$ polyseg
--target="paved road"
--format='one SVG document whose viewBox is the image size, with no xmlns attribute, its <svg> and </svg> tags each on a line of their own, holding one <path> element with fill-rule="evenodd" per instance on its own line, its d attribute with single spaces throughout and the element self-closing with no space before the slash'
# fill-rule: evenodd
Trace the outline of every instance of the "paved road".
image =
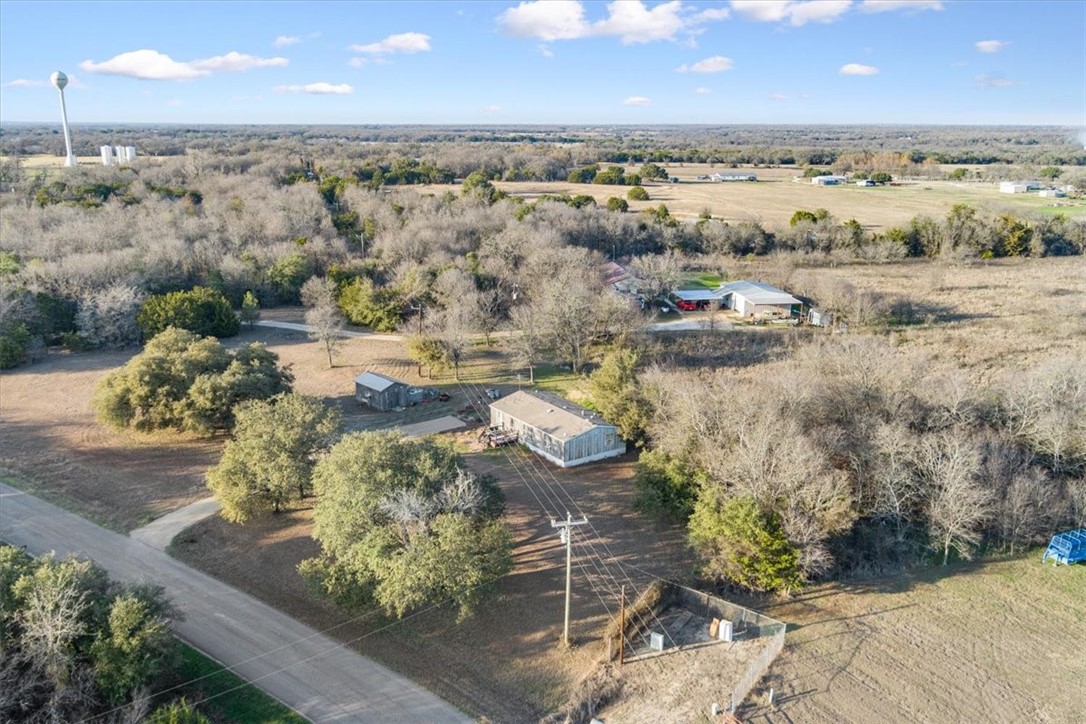
<svg viewBox="0 0 1086 724">
<path fill-rule="evenodd" d="M 138 540 L 158 550 L 165 550 L 176 536 L 185 529 L 220 511 L 222 507 L 214 497 L 209 497 L 190 504 L 161 517 L 142 527 L 131 531 L 129 535 L 132 539 Z"/>
<path fill-rule="evenodd" d="M 198 572 L 137 540 L 108 531 L 84 519 L 6 485 L 0 483 L 0 539 L 25 547 L 36 556 L 54 549 L 60 555 L 72 553 L 94 560 L 118 580 L 156 583 L 164 587 L 172 601 L 187 617 L 175 627 L 180 638 L 222 663 L 314 722 L 468 722 L 473 721 L 450 705 L 404 677 L 348 649 L 338 646 L 326 636 L 220 581 Z"/>
</svg>

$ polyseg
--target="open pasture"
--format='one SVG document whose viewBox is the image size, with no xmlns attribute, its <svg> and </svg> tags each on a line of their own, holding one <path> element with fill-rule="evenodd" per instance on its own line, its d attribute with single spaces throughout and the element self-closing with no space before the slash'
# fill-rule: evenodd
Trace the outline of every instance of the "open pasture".
<svg viewBox="0 0 1086 724">
<path fill-rule="evenodd" d="M 657 182 L 643 184 L 650 195 L 650 201 L 629 201 L 629 209 L 635 212 L 664 203 L 672 215 L 682 220 L 693 220 L 705 211 L 730 223 L 755 221 L 768 228 L 785 228 L 795 210 L 824 208 L 841 221 L 856 219 L 870 231 L 881 231 L 893 226 L 907 225 L 912 218 L 919 215 L 942 217 L 956 204 L 965 204 L 995 213 L 1009 212 L 1018 215 L 1041 213 L 1063 213 L 1072 217 L 1086 216 L 1086 201 L 1042 198 L 1034 194 L 1000 194 L 997 183 L 958 181 L 904 181 L 901 186 L 859 187 L 853 184 L 834 187 L 815 186 L 807 179 L 794 180 L 804 172 L 801 168 L 746 168 L 733 170 L 755 173 L 759 180 L 755 183 L 698 181 L 697 177 L 719 172 L 727 174 L 734 169 L 703 164 L 666 165 L 669 173 L 680 180 L 677 184 Z M 611 197 L 625 198 L 630 187 L 560 182 L 495 182 L 495 186 L 512 195 L 531 200 L 545 194 L 591 195 L 602 206 Z M 439 193 L 440 187 L 426 187 Z M 636 166 L 626 170 L 636 172 Z"/>
</svg>

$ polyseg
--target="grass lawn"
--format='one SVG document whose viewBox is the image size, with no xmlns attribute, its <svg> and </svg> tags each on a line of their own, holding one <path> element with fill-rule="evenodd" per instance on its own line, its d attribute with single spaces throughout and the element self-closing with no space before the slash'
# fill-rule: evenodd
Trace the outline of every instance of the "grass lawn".
<svg viewBox="0 0 1086 724">
<path fill-rule="evenodd" d="M 684 286 L 684 289 L 715 289 L 723 283 L 723 279 L 719 274 L 709 273 L 702 273 L 689 276 Z"/>
<path fill-rule="evenodd" d="M 182 644 L 182 663 L 178 670 L 178 675 L 184 681 L 193 683 L 184 687 L 185 697 L 214 721 L 244 724 L 304 724 L 307 720 L 252 685 L 248 684 L 216 662 L 190 647 Z"/>
</svg>

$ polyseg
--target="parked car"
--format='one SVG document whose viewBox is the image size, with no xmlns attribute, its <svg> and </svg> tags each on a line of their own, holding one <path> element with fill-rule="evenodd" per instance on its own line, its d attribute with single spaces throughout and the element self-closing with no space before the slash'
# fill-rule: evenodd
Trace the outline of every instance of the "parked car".
<svg viewBox="0 0 1086 724">
<path fill-rule="evenodd" d="M 698 306 L 696 302 L 685 300 L 679 300 L 676 304 L 679 310 L 686 311 L 694 311 L 698 309 Z"/>
</svg>

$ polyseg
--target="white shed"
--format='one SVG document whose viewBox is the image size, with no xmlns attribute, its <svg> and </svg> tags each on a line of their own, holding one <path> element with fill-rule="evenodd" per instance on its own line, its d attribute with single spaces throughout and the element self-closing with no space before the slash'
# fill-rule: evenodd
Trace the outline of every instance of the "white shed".
<svg viewBox="0 0 1086 724">
<path fill-rule="evenodd" d="M 535 391 L 518 391 L 490 404 L 491 427 L 517 432 L 519 442 L 556 465 L 565 468 L 624 454 L 627 444 L 619 437 L 617 429 L 590 410 L 548 393 Z"/>
</svg>

